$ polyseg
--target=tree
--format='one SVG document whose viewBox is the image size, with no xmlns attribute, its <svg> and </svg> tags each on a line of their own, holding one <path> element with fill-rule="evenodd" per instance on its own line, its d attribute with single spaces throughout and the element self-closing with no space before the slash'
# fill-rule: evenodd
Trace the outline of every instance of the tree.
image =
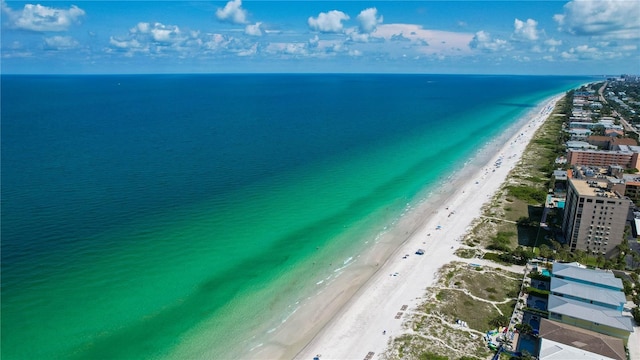
<svg viewBox="0 0 640 360">
<path fill-rule="evenodd" d="M 629 281 L 625 279 L 621 279 L 623 284 L 623 290 L 626 296 L 632 295 L 633 291 L 633 284 Z"/>
<path fill-rule="evenodd" d="M 539 247 L 539 252 L 540 256 L 546 259 L 552 259 L 554 258 L 554 254 L 553 251 L 548 245 L 544 244 Z"/>
<path fill-rule="evenodd" d="M 637 306 L 631 310 L 632 315 L 636 323 L 636 324 L 640 324 L 640 307 Z"/>
<path fill-rule="evenodd" d="M 610 259 L 607 259 L 603 265 L 603 269 L 610 270 L 608 269 L 613 269 L 615 265 L 615 262 Z"/>
<path fill-rule="evenodd" d="M 520 324 L 516 324 L 515 327 L 520 333 L 525 334 L 530 334 L 533 332 L 533 328 L 527 323 L 518 323 Z"/>
<path fill-rule="evenodd" d="M 506 326 L 508 325 L 510 320 L 507 316 L 503 315 L 498 315 L 489 320 L 489 325 L 490 325 L 497 328 L 502 326 Z"/>
<path fill-rule="evenodd" d="M 580 263 L 583 263 L 586 258 L 586 254 L 585 251 L 578 249 L 577 249 L 573 252 L 573 256 L 576 261 Z"/>
<path fill-rule="evenodd" d="M 571 255 L 568 245 L 565 244 L 560 247 L 556 253 L 556 259 L 562 261 L 567 261 L 570 259 Z"/>
<path fill-rule="evenodd" d="M 633 251 L 632 253 L 631 251 L 632 263 L 632 268 L 637 268 L 640 264 L 640 253 Z"/>
</svg>

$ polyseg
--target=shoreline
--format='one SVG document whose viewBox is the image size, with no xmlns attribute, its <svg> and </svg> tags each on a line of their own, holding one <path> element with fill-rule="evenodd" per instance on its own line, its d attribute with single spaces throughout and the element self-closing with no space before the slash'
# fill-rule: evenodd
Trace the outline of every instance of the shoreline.
<svg viewBox="0 0 640 360">
<path fill-rule="evenodd" d="M 300 309 L 295 319 L 277 331 L 271 341 L 250 354 L 251 358 L 285 358 L 310 359 L 318 355 L 329 359 L 350 358 L 363 358 L 372 352 L 378 355 L 386 350 L 391 338 L 402 334 L 402 312 L 418 305 L 424 295 L 424 289 L 432 284 L 440 267 L 458 258 L 453 254 L 475 219 L 481 215 L 482 209 L 500 188 L 538 128 L 545 121 L 564 94 L 544 99 L 532 110 L 524 114 L 508 129 L 485 145 L 482 151 L 491 153 L 495 149 L 492 156 L 475 158 L 468 162 L 469 170 L 454 174 L 449 191 L 439 189 L 415 210 L 414 219 L 403 219 L 390 232 L 410 232 L 398 246 L 361 286 L 354 285 L 362 282 L 361 273 L 354 272 L 339 280 L 342 285 L 353 284 L 333 290 L 326 298 L 332 300 L 320 303 L 318 296 Z M 381 239 L 365 256 L 364 264 L 384 261 L 385 240 Z M 427 251 L 423 256 L 414 254 L 419 247 Z M 502 163 L 498 168 L 494 165 L 500 158 Z"/>
</svg>

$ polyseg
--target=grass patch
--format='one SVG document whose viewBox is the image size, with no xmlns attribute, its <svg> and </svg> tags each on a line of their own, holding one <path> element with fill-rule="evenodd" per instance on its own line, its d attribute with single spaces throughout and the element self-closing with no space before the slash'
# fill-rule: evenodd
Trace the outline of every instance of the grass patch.
<svg viewBox="0 0 640 360">
<path fill-rule="evenodd" d="M 546 191 L 531 186 L 519 185 L 511 185 L 507 187 L 510 195 L 527 203 L 532 204 L 539 204 L 543 203 L 546 199 Z"/>
<path fill-rule="evenodd" d="M 461 248 L 461 249 L 456 250 L 455 254 L 460 257 L 463 258 L 469 259 L 474 257 L 476 253 L 476 250 L 474 249 L 465 249 Z"/>
</svg>

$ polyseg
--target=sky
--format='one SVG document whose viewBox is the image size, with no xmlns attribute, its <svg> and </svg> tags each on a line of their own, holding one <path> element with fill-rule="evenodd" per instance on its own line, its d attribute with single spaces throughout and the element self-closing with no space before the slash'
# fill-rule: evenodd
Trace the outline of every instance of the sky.
<svg viewBox="0 0 640 360">
<path fill-rule="evenodd" d="M 0 71 L 4 74 L 257 73 L 402 73 L 564 75 L 605 75 L 640 74 L 640 0 L 508 1 L 242 1 L 53 1 L 29 2 L 0 0 L 1 18 Z"/>
</svg>

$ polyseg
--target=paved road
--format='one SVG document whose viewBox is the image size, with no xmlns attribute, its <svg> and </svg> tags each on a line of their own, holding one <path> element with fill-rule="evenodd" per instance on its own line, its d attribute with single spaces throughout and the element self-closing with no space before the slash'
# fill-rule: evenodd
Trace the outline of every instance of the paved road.
<svg viewBox="0 0 640 360">
<path fill-rule="evenodd" d="M 621 123 L 622 123 L 624 129 L 628 132 L 632 132 L 636 134 L 640 137 L 640 132 L 636 131 L 628 122 L 624 117 L 615 110 L 612 110 L 612 113 L 614 116 L 619 118 Z M 599 97 L 601 101 L 605 104 L 608 104 L 608 102 L 604 96 L 603 94 L 604 90 L 608 84 L 608 82 L 604 82 L 603 86 L 598 90 Z"/>
</svg>

